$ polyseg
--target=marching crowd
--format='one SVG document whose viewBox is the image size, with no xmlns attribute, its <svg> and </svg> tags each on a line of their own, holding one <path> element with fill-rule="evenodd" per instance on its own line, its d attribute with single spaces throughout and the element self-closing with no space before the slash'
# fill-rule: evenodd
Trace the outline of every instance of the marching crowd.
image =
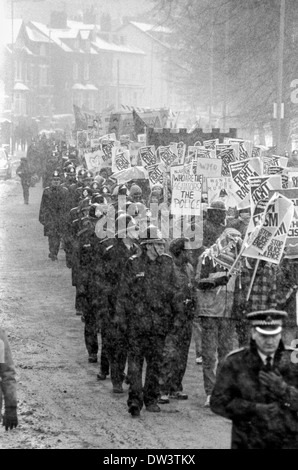
<svg viewBox="0 0 298 470">
<path fill-rule="evenodd" d="M 55 263 L 61 245 L 65 251 L 67 267 L 71 270 L 72 285 L 76 287 L 75 310 L 84 323 L 84 338 L 89 362 L 100 364 L 96 380 L 105 380 L 110 376 L 113 393 L 123 394 L 123 382 L 129 384 L 128 411 L 133 417 L 139 416 L 144 405 L 149 412 L 160 412 L 160 406 L 176 399 L 185 400 L 189 397 L 182 388 L 192 335 L 195 341 L 197 363 L 202 365 L 206 399 L 205 406 L 233 421 L 232 447 L 237 448 L 298 448 L 298 375 L 297 362 L 293 361 L 291 343 L 297 339 L 296 294 L 298 287 L 298 260 L 285 253 L 279 266 L 261 260 L 255 270 L 256 259 L 244 258 L 231 275 L 229 270 L 237 258 L 250 218 L 250 209 L 237 211 L 231 216 L 220 198 L 210 204 L 203 203 L 203 239 L 198 244 L 194 235 L 198 226 L 195 218 L 191 218 L 188 224 L 169 218 L 169 238 L 163 236 L 163 210 L 153 211 L 151 206 L 167 207 L 163 186 L 149 187 L 135 180 L 119 186 L 106 169 L 94 175 L 77 162 L 77 152 L 64 152 L 53 146 L 51 163 L 43 174 L 44 186 L 39 215 L 49 246 L 49 258 Z M 173 237 L 174 224 L 181 224 L 180 237 Z M 24 202 L 28 204 L 28 194 L 24 192 Z M 146 368 L 144 383 L 142 378 L 145 364 Z"/>
</svg>

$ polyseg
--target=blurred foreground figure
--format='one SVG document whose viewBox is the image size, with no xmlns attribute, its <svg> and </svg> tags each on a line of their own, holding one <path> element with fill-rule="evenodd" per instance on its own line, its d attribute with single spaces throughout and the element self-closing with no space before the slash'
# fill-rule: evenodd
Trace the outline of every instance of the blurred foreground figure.
<svg viewBox="0 0 298 470">
<path fill-rule="evenodd" d="M 12 429 L 18 425 L 17 410 L 16 383 L 15 375 L 16 375 L 10 348 L 7 337 L 4 331 L 0 328 L 0 413 L 2 410 L 2 396 L 4 399 L 5 410 L 2 419 L 2 424 L 7 431 Z"/>
<path fill-rule="evenodd" d="M 282 320 L 288 316 L 286 312 L 271 309 L 249 313 L 247 317 L 252 326 L 250 346 L 230 353 L 220 368 L 211 397 L 210 405 L 213 412 L 232 420 L 232 449 L 298 449 L 298 351 L 291 348 L 285 347 L 281 339 L 282 329 Z"/>
</svg>

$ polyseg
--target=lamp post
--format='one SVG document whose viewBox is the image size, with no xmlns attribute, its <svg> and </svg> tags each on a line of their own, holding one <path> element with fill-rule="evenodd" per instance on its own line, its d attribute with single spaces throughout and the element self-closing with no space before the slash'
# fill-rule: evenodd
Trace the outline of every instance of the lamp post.
<svg viewBox="0 0 298 470">
<path fill-rule="evenodd" d="M 280 7 L 280 26 L 279 43 L 278 66 L 278 83 L 277 90 L 278 88 L 277 97 L 277 143 L 276 141 L 277 147 L 278 154 L 282 149 L 280 148 L 281 144 L 281 123 L 283 116 L 283 104 L 282 100 L 283 94 L 283 65 L 284 43 L 285 17 L 285 0 L 281 0 Z"/>
<path fill-rule="evenodd" d="M 11 123 L 10 130 L 11 128 L 10 148 L 10 152 L 13 156 L 14 148 L 14 94 L 15 75 L 14 56 L 14 0 L 11 0 Z"/>
</svg>

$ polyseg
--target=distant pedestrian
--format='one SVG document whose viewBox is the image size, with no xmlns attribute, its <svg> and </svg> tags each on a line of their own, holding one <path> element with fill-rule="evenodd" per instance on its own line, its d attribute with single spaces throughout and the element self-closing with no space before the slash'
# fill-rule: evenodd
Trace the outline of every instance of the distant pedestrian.
<svg viewBox="0 0 298 470">
<path fill-rule="evenodd" d="M 24 204 L 29 204 L 29 190 L 31 183 L 31 177 L 32 175 L 29 166 L 27 158 L 23 157 L 22 157 L 20 161 L 20 164 L 16 170 L 16 174 L 20 177 L 21 181 L 22 188 L 23 190 Z"/>
</svg>

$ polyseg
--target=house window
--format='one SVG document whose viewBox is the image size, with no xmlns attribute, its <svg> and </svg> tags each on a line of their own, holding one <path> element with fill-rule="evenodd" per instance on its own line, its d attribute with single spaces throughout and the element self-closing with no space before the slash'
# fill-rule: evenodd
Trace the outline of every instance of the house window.
<svg viewBox="0 0 298 470">
<path fill-rule="evenodd" d="M 42 88 L 42 86 L 47 86 L 49 82 L 48 79 L 48 66 L 46 65 L 40 65 L 39 68 L 39 84 Z"/>
<path fill-rule="evenodd" d="M 22 73 L 22 63 L 19 59 L 17 62 L 16 60 L 15 71 L 15 79 L 21 81 L 22 81 L 23 78 Z"/>
<path fill-rule="evenodd" d="M 24 93 L 15 93 L 14 100 L 14 111 L 16 115 L 26 115 L 26 97 Z"/>
<path fill-rule="evenodd" d="M 75 62 L 73 65 L 73 78 L 74 80 L 78 80 L 79 76 L 79 67 L 78 63 Z"/>
<path fill-rule="evenodd" d="M 42 56 L 46 56 L 46 52 L 47 53 L 45 44 L 41 44 L 40 47 L 40 55 Z"/>
<path fill-rule="evenodd" d="M 89 80 L 90 76 L 90 64 L 86 63 L 84 66 L 84 80 Z"/>
</svg>

